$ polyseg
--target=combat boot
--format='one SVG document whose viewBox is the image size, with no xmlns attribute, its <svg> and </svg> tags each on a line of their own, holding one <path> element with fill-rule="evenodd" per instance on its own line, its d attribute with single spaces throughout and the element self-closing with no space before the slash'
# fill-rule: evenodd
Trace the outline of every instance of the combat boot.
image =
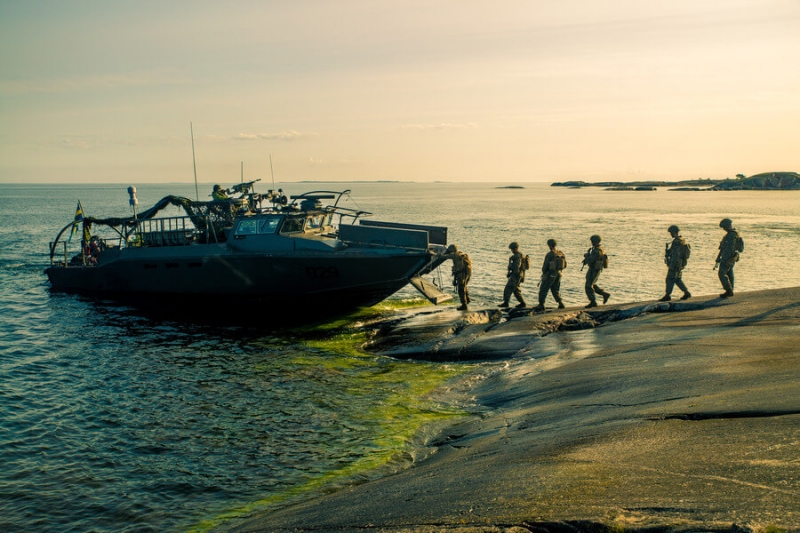
<svg viewBox="0 0 800 533">
<path fill-rule="evenodd" d="M 671 296 L 667 294 L 668 295 L 664 295 L 661 299 L 660 297 L 659 301 L 664 302 L 670 301 L 671 300 Z"/>
<path fill-rule="evenodd" d="M 526 308 L 527 306 L 525 302 L 520 302 L 519 304 L 514 307 L 518 308 Z"/>
<path fill-rule="evenodd" d="M 598 305 L 596 301 L 591 301 L 590 303 L 585 306 L 585 308 L 590 308 L 597 307 Z"/>
<path fill-rule="evenodd" d="M 603 304 L 606 304 L 610 297 L 610 293 L 605 292 L 603 293 L 602 294 L 603 300 Z"/>
<path fill-rule="evenodd" d="M 541 312 L 545 311 L 545 307 L 543 304 L 539 304 L 532 310 L 535 312 Z"/>
<path fill-rule="evenodd" d="M 560 309 L 564 309 L 565 307 L 563 301 L 559 301 L 558 304 L 558 308 Z"/>
<path fill-rule="evenodd" d="M 728 298 L 734 296 L 734 294 L 732 290 L 726 290 L 724 293 L 720 294 L 720 297 L 723 298 Z"/>
<path fill-rule="evenodd" d="M 508 308 L 509 306 L 509 302 L 505 301 L 498 305 L 499 308 Z"/>
<path fill-rule="evenodd" d="M 463 311 L 464 311 L 468 310 L 468 306 L 464 304 L 456 308 L 456 310 Z"/>
<path fill-rule="evenodd" d="M 692 297 L 691 293 L 687 291 L 686 291 L 680 299 L 683 300 L 687 300 Z"/>
</svg>

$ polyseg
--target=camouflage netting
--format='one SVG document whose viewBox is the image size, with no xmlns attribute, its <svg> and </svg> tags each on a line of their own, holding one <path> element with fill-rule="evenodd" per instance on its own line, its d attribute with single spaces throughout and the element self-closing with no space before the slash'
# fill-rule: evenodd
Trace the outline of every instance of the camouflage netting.
<svg viewBox="0 0 800 533">
<path fill-rule="evenodd" d="M 161 211 L 170 206 L 181 207 L 197 229 L 203 231 L 207 231 L 209 224 L 217 235 L 223 229 L 232 225 L 235 214 L 238 210 L 246 205 L 246 200 L 229 200 L 202 202 L 196 202 L 184 197 L 170 195 L 163 198 L 152 207 L 142 212 L 138 213 L 136 217 L 111 217 L 107 218 L 85 217 L 83 222 L 89 225 L 96 224 L 120 228 L 134 228 L 138 221 L 147 220 L 153 218 Z"/>
</svg>

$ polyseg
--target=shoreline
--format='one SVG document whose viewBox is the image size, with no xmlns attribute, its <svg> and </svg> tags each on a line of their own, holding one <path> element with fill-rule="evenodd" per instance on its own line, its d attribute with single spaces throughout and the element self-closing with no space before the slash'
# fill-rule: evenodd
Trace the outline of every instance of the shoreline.
<svg viewBox="0 0 800 533">
<path fill-rule="evenodd" d="M 482 360 L 507 358 L 506 368 L 477 382 L 470 391 L 486 414 L 447 426 L 426 444 L 433 452 L 406 470 L 285 507 L 237 524 L 227 524 L 217 531 L 245 532 L 314 530 L 344 532 L 373 530 L 390 532 L 465 531 L 564 531 L 584 531 L 613 528 L 631 530 L 651 528 L 733 530 L 733 523 L 757 532 L 769 527 L 795 530 L 800 524 L 799 456 L 800 426 L 799 356 L 800 326 L 800 288 L 741 293 L 729 300 L 701 296 L 685 302 L 616 304 L 593 309 L 591 314 L 574 308 L 538 314 L 517 313 L 508 320 L 493 309 L 464 313 L 448 309 L 408 314 L 380 332 L 371 350 L 425 360 L 471 360 L 488 346 L 496 349 Z M 393 332 L 406 343 L 386 341 Z"/>
</svg>

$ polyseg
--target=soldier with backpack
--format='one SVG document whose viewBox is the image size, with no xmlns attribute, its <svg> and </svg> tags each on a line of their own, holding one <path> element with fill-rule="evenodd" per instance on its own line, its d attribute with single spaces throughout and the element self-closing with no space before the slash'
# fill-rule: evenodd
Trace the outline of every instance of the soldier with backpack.
<svg viewBox="0 0 800 533">
<path fill-rule="evenodd" d="M 668 228 L 668 231 L 673 238 L 672 242 L 667 244 L 665 250 L 665 262 L 668 267 L 668 271 L 666 279 L 666 294 L 658 301 L 670 301 L 672 292 L 675 284 L 684 292 L 680 300 L 685 300 L 691 298 L 691 294 L 688 290 L 682 279 L 682 271 L 686 265 L 691 251 L 691 247 L 680 235 L 680 231 L 677 225 L 673 225 Z"/>
<path fill-rule="evenodd" d="M 583 265 L 589 267 L 586 275 L 585 292 L 589 300 L 589 304 L 584 307 L 589 308 L 598 306 L 596 299 L 595 294 L 600 294 L 603 298 L 603 304 L 607 303 L 610 294 L 599 287 L 596 283 L 602 270 L 608 267 L 608 258 L 600 244 L 602 238 L 598 235 L 592 235 L 590 239 L 592 246 L 584 255 Z"/>
<path fill-rule="evenodd" d="M 567 266 L 567 262 L 563 252 L 557 249 L 557 243 L 555 239 L 549 239 L 547 242 L 550 251 L 546 254 L 542 268 L 542 275 L 539 287 L 538 305 L 533 311 L 544 311 L 548 291 L 551 292 L 558 305 L 559 310 L 565 307 L 560 295 L 561 271 Z"/>
<path fill-rule="evenodd" d="M 453 263 L 452 267 L 453 285 L 455 286 L 461 302 L 461 306 L 456 309 L 467 311 L 470 299 L 467 287 L 472 271 L 472 265 L 471 260 L 467 254 L 459 250 L 455 244 L 451 244 L 446 250 L 445 257 L 451 259 Z"/>
<path fill-rule="evenodd" d="M 736 229 L 734 229 L 731 219 L 726 218 L 720 221 L 719 226 L 727 232 L 723 238 L 719 246 L 719 253 L 717 257 L 714 269 L 719 268 L 718 276 L 722 285 L 725 290 L 719 297 L 726 298 L 734 296 L 734 274 L 733 269 L 735 265 L 739 260 L 740 254 L 744 249 L 744 244 L 743 240 Z"/>
<path fill-rule="evenodd" d="M 529 269 L 530 264 L 529 257 L 519 252 L 519 247 L 517 242 L 513 242 L 509 245 L 512 255 L 509 259 L 507 274 L 507 283 L 504 290 L 503 301 L 498 307 L 509 307 L 510 296 L 513 294 L 520 303 L 515 307 L 522 308 L 527 307 L 520 290 L 520 284 L 524 281 L 525 271 Z"/>
</svg>

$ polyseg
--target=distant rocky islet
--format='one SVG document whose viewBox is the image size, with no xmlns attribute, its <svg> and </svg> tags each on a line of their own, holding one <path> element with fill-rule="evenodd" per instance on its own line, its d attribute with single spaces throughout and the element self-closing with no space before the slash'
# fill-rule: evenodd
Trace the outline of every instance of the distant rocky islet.
<svg viewBox="0 0 800 533">
<path fill-rule="evenodd" d="M 734 179 L 716 180 L 705 179 L 687 180 L 675 182 L 661 181 L 613 182 L 591 182 L 577 181 L 555 182 L 550 185 L 554 187 L 581 188 L 586 187 L 600 187 L 606 190 L 619 191 L 653 191 L 660 187 L 666 187 L 673 191 L 723 191 L 746 190 L 800 190 L 800 174 L 793 172 L 769 172 L 746 177 L 741 175 Z"/>
</svg>

